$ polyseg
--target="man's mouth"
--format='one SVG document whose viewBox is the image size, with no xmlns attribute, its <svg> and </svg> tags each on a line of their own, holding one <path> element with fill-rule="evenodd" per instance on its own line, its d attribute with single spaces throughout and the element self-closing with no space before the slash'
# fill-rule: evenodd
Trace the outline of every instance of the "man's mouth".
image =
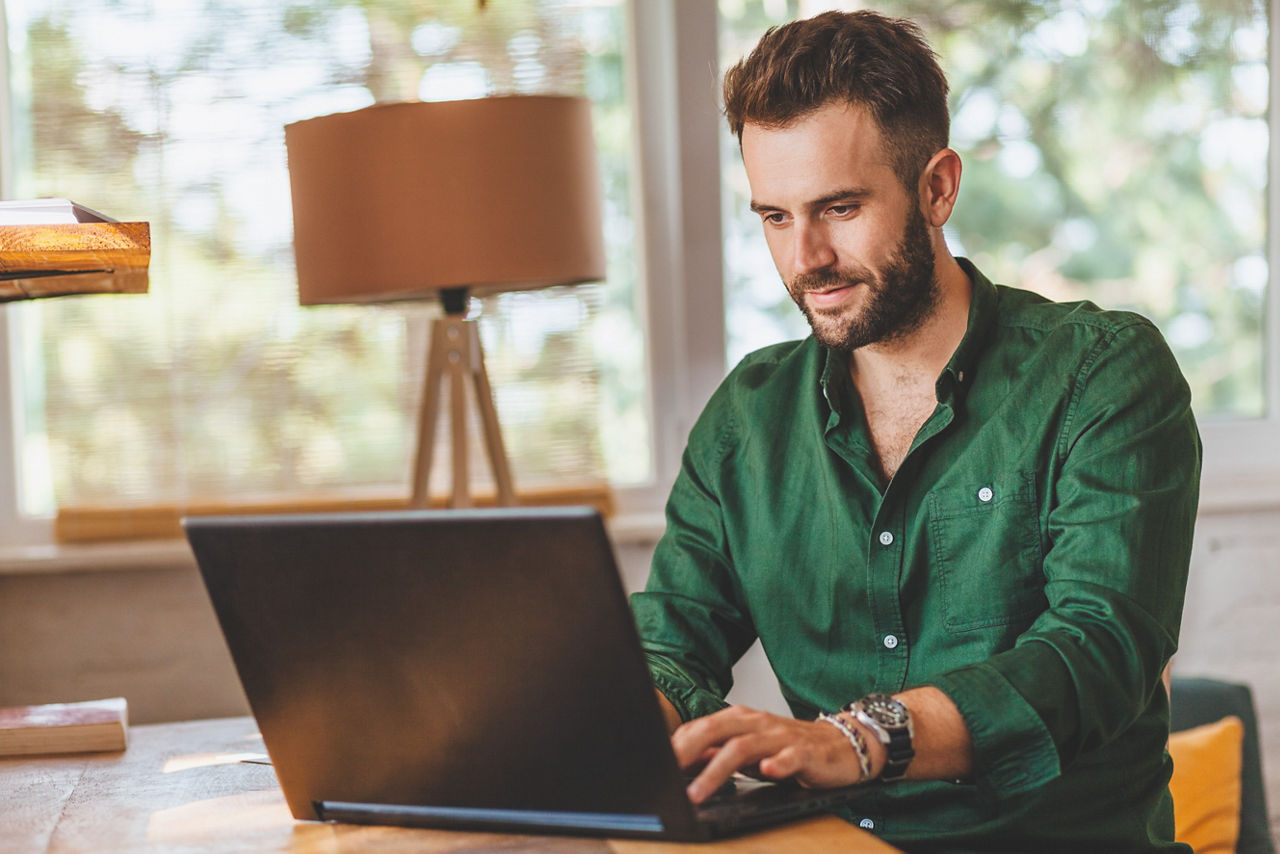
<svg viewBox="0 0 1280 854">
<path fill-rule="evenodd" d="M 808 301 L 816 308 L 824 308 L 839 305 L 853 290 L 858 283 L 849 283 L 826 288 L 809 290 L 805 291 Z"/>
</svg>

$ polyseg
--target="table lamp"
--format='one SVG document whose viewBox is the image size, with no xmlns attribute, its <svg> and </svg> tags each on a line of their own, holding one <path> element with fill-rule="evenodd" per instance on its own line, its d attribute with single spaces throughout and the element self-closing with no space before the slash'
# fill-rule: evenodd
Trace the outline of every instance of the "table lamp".
<svg viewBox="0 0 1280 854">
<path fill-rule="evenodd" d="M 537 95 L 436 102 L 392 103 L 292 123 L 285 128 L 294 220 L 294 244 L 301 305 L 440 299 L 444 314 L 433 323 L 419 411 L 411 505 L 426 507 L 442 381 L 448 377 L 452 471 L 451 507 L 471 506 L 466 429 L 466 386 L 473 385 L 499 505 L 517 503 L 475 322 L 466 318 L 469 296 L 602 280 L 605 276 L 600 185 L 590 120 L 590 103 L 583 97 Z"/>
</svg>

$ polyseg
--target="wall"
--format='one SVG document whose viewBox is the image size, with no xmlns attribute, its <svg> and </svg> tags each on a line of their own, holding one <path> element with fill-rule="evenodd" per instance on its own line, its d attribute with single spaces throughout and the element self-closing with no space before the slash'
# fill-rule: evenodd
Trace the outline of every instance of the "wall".
<svg viewBox="0 0 1280 854">
<path fill-rule="evenodd" d="M 103 570 L 100 561 L 62 561 L 55 572 L 0 564 L 0 706 L 124 695 L 129 699 L 133 723 L 245 714 L 247 709 L 190 555 L 175 545 L 158 556 L 152 555 L 137 569 L 120 564 Z M 1280 649 L 1274 634 L 1280 623 L 1280 508 L 1201 513 L 1182 631 L 1182 646 L 1174 665 L 1178 674 L 1216 676 L 1250 683 L 1256 693 L 1273 827 L 1280 829 L 1280 668 L 1274 664 Z M 785 711 L 758 646 L 739 667 L 732 700 L 759 707 Z M 644 584 L 653 538 L 630 536 L 617 549 L 625 585 L 633 590 Z"/>
<path fill-rule="evenodd" d="M 1174 673 L 1190 676 L 1210 676 L 1247 683 L 1252 687 L 1258 713 L 1266 787 L 1273 834 L 1280 845 L 1280 666 L 1276 666 L 1280 651 L 1276 628 L 1280 628 L 1280 507 L 1220 513 L 1202 511 L 1198 525 L 1183 620 L 1180 649 L 1174 660 Z"/>
<path fill-rule="evenodd" d="M 131 724 L 247 714 L 248 709 L 194 563 L 184 549 L 174 549 L 164 560 L 137 568 L 77 566 L 77 560 L 51 571 L 14 571 L 13 566 L 0 570 L 0 706 L 96 699 L 120 695 L 128 699 Z"/>
</svg>

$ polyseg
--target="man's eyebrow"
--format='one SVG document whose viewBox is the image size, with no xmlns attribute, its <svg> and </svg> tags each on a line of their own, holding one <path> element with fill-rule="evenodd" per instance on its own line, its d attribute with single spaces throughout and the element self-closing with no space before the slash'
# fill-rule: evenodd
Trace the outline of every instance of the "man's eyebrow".
<svg viewBox="0 0 1280 854">
<path fill-rule="evenodd" d="M 810 207 L 820 207 L 841 201 L 848 201 L 865 199 L 871 195 L 871 189 L 860 187 L 852 187 L 838 190 L 808 202 Z"/>
<path fill-rule="evenodd" d="M 805 206 L 811 208 L 822 207 L 840 201 L 849 201 L 865 199 L 871 195 L 871 191 L 867 188 L 857 187 L 850 187 L 837 190 L 807 202 Z M 772 205 L 751 200 L 749 207 L 752 211 L 758 213 L 781 210 L 782 209 Z"/>
</svg>

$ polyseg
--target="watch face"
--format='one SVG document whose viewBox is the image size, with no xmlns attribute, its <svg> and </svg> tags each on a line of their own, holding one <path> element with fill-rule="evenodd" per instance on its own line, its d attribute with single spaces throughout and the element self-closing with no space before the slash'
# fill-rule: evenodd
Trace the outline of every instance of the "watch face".
<svg viewBox="0 0 1280 854">
<path fill-rule="evenodd" d="M 893 728 L 906 726 L 908 719 L 908 714 L 906 708 L 903 704 L 884 695 L 880 695 L 866 698 L 864 707 L 866 712 L 875 719 L 887 727 Z"/>
</svg>

